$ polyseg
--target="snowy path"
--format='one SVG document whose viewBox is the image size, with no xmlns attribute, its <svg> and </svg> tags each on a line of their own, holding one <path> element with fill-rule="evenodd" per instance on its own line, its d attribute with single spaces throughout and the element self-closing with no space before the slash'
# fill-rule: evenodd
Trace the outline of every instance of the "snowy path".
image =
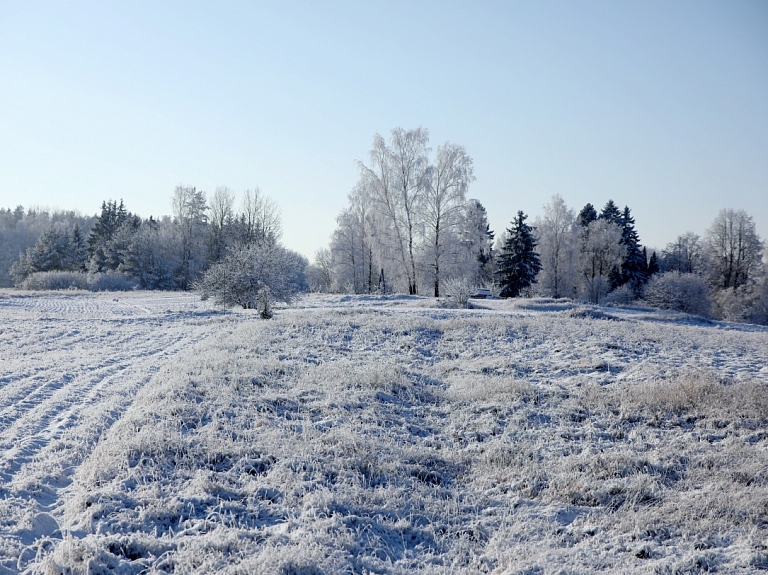
<svg viewBox="0 0 768 575">
<path fill-rule="evenodd" d="M 60 492 L 70 484 L 72 473 L 91 452 L 102 436 L 127 409 L 137 394 L 168 361 L 201 340 L 219 332 L 231 324 L 231 314 L 212 312 L 195 297 L 186 295 L 131 294 L 124 297 L 51 295 L 34 298 L 0 294 L 0 495 L 0 573 L 22 569 L 53 540 L 61 537 L 55 516 L 60 504 Z"/>
</svg>

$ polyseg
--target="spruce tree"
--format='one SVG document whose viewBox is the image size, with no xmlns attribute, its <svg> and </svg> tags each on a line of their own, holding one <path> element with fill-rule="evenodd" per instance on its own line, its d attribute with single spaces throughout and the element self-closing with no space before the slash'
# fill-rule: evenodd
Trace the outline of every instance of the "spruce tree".
<svg viewBox="0 0 768 575">
<path fill-rule="evenodd" d="M 599 218 L 606 220 L 611 223 L 622 225 L 622 212 L 618 207 L 613 200 L 608 200 L 601 212 Z"/>
<path fill-rule="evenodd" d="M 629 283 L 633 290 L 637 292 L 640 288 L 648 279 L 647 262 L 647 258 L 641 248 L 638 234 L 634 227 L 635 221 L 629 208 L 626 205 L 620 217 L 619 223 L 622 230 L 622 238 L 620 243 L 626 247 L 626 255 L 621 267 L 621 272 L 619 280 L 619 285 Z"/>
<path fill-rule="evenodd" d="M 512 222 L 512 227 L 507 229 L 508 235 L 498 258 L 498 264 L 496 272 L 497 282 L 501 288 L 500 297 L 517 297 L 521 291 L 536 282 L 536 276 L 542 268 L 539 255 L 535 250 L 537 242 L 532 233 L 534 228 L 525 223 L 527 217 L 522 211 L 518 211 L 516 218 Z"/>
<path fill-rule="evenodd" d="M 591 203 L 587 203 L 578 214 L 577 219 L 578 222 L 581 227 L 587 228 L 591 222 L 597 219 L 598 217 L 597 213 L 594 207 Z"/>
<path fill-rule="evenodd" d="M 649 278 L 653 275 L 660 272 L 660 266 L 658 261 L 657 252 L 653 251 L 648 262 L 647 270 L 647 274 Z"/>
</svg>

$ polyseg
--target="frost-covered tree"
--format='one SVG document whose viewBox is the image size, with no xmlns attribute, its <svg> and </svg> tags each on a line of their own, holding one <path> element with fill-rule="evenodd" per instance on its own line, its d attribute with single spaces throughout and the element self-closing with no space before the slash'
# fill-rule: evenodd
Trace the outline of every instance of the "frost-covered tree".
<svg viewBox="0 0 768 575">
<path fill-rule="evenodd" d="M 314 258 L 314 262 L 308 266 L 306 270 L 307 282 L 309 291 L 314 292 L 327 293 L 332 291 L 334 282 L 333 261 L 333 255 L 330 249 L 324 248 L 320 248 L 315 251 Z"/>
<path fill-rule="evenodd" d="M 209 227 L 208 254 L 210 262 L 217 262 L 223 257 L 226 250 L 233 242 L 233 227 L 235 219 L 234 209 L 235 193 L 226 186 L 218 186 L 209 201 Z"/>
<path fill-rule="evenodd" d="M 579 227 L 573 211 L 567 207 L 562 197 L 558 195 L 554 195 L 549 203 L 544 206 L 544 215 L 536 220 L 536 227 L 539 253 L 541 257 L 542 267 L 538 280 L 542 293 L 551 297 L 575 297 L 578 272 L 578 237 Z"/>
<path fill-rule="evenodd" d="M 702 276 L 692 273 L 681 273 L 674 270 L 653 276 L 644 287 L 644 294 L 643 299 L 650 305 L 663 309 L 668 309 L 705 316 L 709 314 L 711 305 L 708 286 Z"/>
<path fill-rule="evenodd" d="M 535 249 L 537 244 L 533 232 L 533 228 L 524 222 L 528 218 L 522 211 L 518 211 L 517 216 L 513 219 L 511 227 L 507 229 L 507 238 L 498 256 L 496 275 L 501 297 L 517 297 L 521 291 L 536 282 L 536 277 L 542 267 L 539 256 Z"/>
<path fill-rule="evenodd" d="M 101 213 L 96 219 L 89 235 L 88 244 L 88 272 L 95 273 L 117 270 L 123 261 L 125 251 L 130 241 L 130 237 L 138 228 L 140 224 L 140 219 L 125 208 L 122 198 L 119 203 L 115 201 L 102 202 Z"/>
<path fill-rule="evenodd" d="M 197 286 L 203 299 L 212 297 L 218 305 L 229 306 L 239 306 L 245 309 L 256 309 L 262 318 L 271 318 L 274 302 L 290 303 L 297 292 L 307 287 L 304 273 L 307 263 L 305 258 L 277 244 L 264 242 L 247 244 L 232 248 L 222 261 L 211 266 L 203 275 Z"/>
<path fill-rule="evenodd" d="M 33 273 L 55 271 L 63 271 L 82 272 L 85 268 L 87 254 L 80 229 L 77 224 L 70 230 L 66 224 L 60 222 L 53 225 L 42 233 L 35 244 L 27 249 L 11 267 L 10 272 L 16 285 L 21 285 L 25 279 Z"/>
<path fill-rule="evenodd" d="M 378 280 L 382 267 L 391 263 L 391 259 L 386 257 L 387 244 L 377 239 L 385 235 L 386 221 L 377 213 L 372 199 L 369 179 L 363 176 L 349 196 L 349 206 L 337 217 L 337 228 L 332 237 L 331 244 L 334 265 L 335 289 L 357 293 L 371 293 L 382 290 Z"/>
<path fill-rule="evenodd" d="M 490 228 L 486 208 L 476 199 L 470 199 L 464 206 L 459 226 L 460 242 L 465 249 L 458 253 L 456 265 L 458 269 L 456 276 L 462 278 L 466 278 L 472 286 L 490 286 L 494 280 L 494 233 Z"/>
<path fill-rule="evenodd" d="M 662 253 L 660 266 L 663 271 L 675 271 L 682 274 L 691 273 L 695 273 L 700 274 L 704 272 L 704 247 L 700 237 L 691 231 L 678 236 L 676 240 L 667 244 Z"/>
<path fill-rule="evenodd" d="M 131 238 L 120 271 L 136 279 L 142 289 L 179 289 L 173 277 L 173 271 L 179 267 L 178 254 L 175 245 L 177 235 L 169 218 L 165 218 L 159 221 L 152 217 L 142 222 L 141 226 Z"/>
<path fill-rule="evenodd" d="M 757 233 L 753 218 L 742 210 L 722 209 L 707 231 L 705 238 L 705 247 L 707 255 L 708 274 L 712 286 L 716 289 L 735 289 L 747 285 L 758 276 L 762 270 L 762 257 L 763 243 Z"/>
<path fill-rule="evenodd" d="M 425 172 L 425 181 L 420 213 L 425 230 L 425 261 L 435 297 L 439 297 L 441 281 L 454 255 L 461 249 L 459 229 L 462 213 L 466 200 L 466 193 L 470 182 L 474 180 L 472 160 L 461 145 L 447 143 L 438 147 L 435 163 L 428 166 Z"/>
<path fill-rule="evenodd" d="M 180 289 L 187 290 L 191 288 L 193 283 L 199 276 L 205 266 L 205 247 L 208 221 L 207 214 L 208 209 L 205 192 L 192 187 L 178 185 L 174 191 L 172 199 L 172 206 L 175 226 L 177 234 L 178 266 L 174 271 L 174 278 Z"/>
<path fill-rule="evenodd" d="M 275 245 L 280 242 L 282 235 L 282 221 L 279 207 L 272 199 L 262 193 L 257 186 L 253 189 L 244 190 L 240 214 L 238 220 L 237 243 L 244 244 L 250 244 L 255 243 L 260 244 L 267 243 Z"/>
<path fill-rule="evenodd" d="M 396 128 L 392 130 L 389 145 L 379 134 L 375 134 L 368 164 L 360 163 L 361 177 L 366 180 L 382 222 L 382 232 L 378 240 L 385 244 L 383 252 L 396 258 L 399 263 L 397 276 L 403 279 L 409 293 L 414 294 L 418 291 L 417 253 L 421 228 L 419 214 L 426 186 L 425 172 L 428 166 L 428 130 L 420 128 L 409 130 Z"/>
<path fill-rule="evenodd" d="M 482 281 L 483 274 L 491 275 L 491 252 L 488 240 L 487 218 L 482 204 L 466 202 L 466 193 L 473 176 L 472 160 L 462 146 L 446 143 L 438 148 L 434 161 L 430 160 L 427 130 L 422 128 L 411 130 L 395 128 L 388 142 L 376 133 L 367 163 L 359 162 L 360 178 L 350 198 L 350 203 L 337 220 L 337 229 L 331 242 L 336 289 L 360 291 L 406 290 L 411 294 L 426 291 L 439 294 L 442 281 L 448 277 L 466 277 L 472 282 Z M 484 224 L 479 233 L 476 224 Z"/>
<path fill-rule="evenodd" d="M 611 222 L 606 218 L 599 218 L 590 222 L 588 226 L 581 229 L 581 242 L 580 267 L 582 282 L 582 296 L 595 304 L 610 291 L 611 287 L 610 277 L 612 272 L 621 266 L 625 253 L 625 248 L 620 242 L 622 235 L 622 229 L 616 224 Z"/>
</svg>

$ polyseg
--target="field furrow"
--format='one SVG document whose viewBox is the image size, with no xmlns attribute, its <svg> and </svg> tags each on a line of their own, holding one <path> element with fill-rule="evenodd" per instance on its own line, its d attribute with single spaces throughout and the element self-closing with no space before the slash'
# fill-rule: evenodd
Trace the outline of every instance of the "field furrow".
<svg viewBox="0 0 768 575">
<path fill-rule="evenodd" d="M 0 477 L 0 566 L 13 570 L 22 569 L 46 546 L 63 536 L 56 515 L 61 506 L 60 497 L 70 483 L 72 474 L 134 400 L 137 394 L 168 361 L 228 325 L 228 315 L 201 310 L 203 321 L 189 322 L 189 302 L 194 296 L 170 300 L 171 306 L 159 311 L 156 302 L 134 301 L 125 304 L 108 297 L 50 295 L 42 297 L 0 298 L 2 325 L 0 329 Z"/>
</svg>

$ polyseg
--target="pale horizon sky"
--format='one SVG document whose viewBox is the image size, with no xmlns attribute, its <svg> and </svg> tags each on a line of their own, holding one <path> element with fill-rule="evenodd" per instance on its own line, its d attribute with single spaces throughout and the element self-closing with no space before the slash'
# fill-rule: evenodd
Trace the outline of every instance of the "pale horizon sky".
<svg viewBox="0 0 768 575">
<path fill-rule="evenodd" d="M 474 161 L 476 179 L 468 193 L 486 206 L 492 228 L 500 234 L 520 208 L 533 220 L 555 193 L 577 212 L 589 201 L 599 210 L 608 199 L 631 208 L 643 245 L 658 249 L 688 230 L 702 235 L 722 208 L 743 209 L 753 216 L 762 239 L 768 239 L 768 3 L 763 1 L 696 2 L 269 2 L 0 2 L 0 207 L 43 206 L 95 214 L 104 200 L 123 198 L 128 209 L 144 217 L 171 214 L 170 198 L 176 185 L 191 185 L 210 193 L 223 184 L 238 192 L 259 186 L 282 210 L 285 244 L 311 258 L 317 248 L 327 246 L 337 217 L 358 177 L 357 160 L 366 160 L 375 132 L 387 137 L 393 127 L 429 129 L 433 149 L 447 140 L 464 146 Z"/>
</svg>

